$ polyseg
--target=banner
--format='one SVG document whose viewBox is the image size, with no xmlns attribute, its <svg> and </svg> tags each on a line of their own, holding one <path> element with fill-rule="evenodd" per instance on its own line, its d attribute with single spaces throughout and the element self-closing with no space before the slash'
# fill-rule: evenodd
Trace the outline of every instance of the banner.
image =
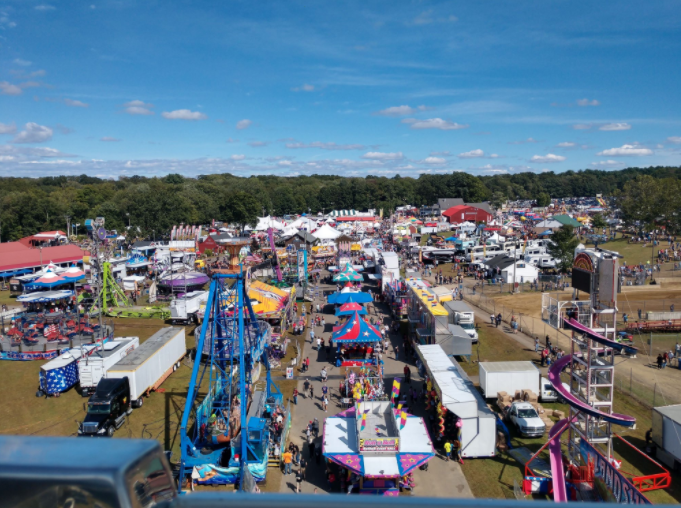
<svg viewBox="0 0 681 508">
<path fill-rule="evenodd" d="M 399 452 L 399 438 L 393 438 L 359 439 L 359 449 L 360 453 L 365 452 Z"/>
<path fill-rule="evenodd" d="M 594 473 L 594 486 L 603 500 L 607 502 L 613 502 L 623 504 L 651 504 L 649 500 L 638 491 L 634 485 L 615 468 L 603 455 L 590 445 L 587 441 L 582 439 L 580 442 L 580 453 L 585 465 L 592 466 Z"/>
<path fill-rule="evenodd" d="M 43 360 L 50 360 L 56 358 L 60 353 L 57 349 L 52 351 L 44 352 L 22 352 L 24 353 L 14 352 L 0 351 L 0 360 L 24 361 Z"/>
</svg>

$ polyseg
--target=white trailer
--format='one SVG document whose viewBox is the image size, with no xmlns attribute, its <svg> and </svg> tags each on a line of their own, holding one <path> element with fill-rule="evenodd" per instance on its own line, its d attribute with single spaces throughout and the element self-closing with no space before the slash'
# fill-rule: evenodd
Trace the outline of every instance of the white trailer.
<svg viewBox="0 0 681 508">
<path fill-rule="evenodd" d="M 530 390 L 539 395 L 540 393 L 540 372 L 532 362 L 528 361 L 510 361 L 506 362 L 479 362 L 479 382 L 486 399 L 496 398 L 498 392 L 504 391 L 512 395 L 518 390 Z"/>
<path fill-rule="evenodd" d="M 681 405 L 671 405 L 669 406 L 657 407 L 652 409 L 652 439 L 656 446 L 656 458 L 669 467 L 676 470 L 681 464 Z"/>
<path fill-rule="evenodd" d="M 173 371 L 179 368 L 181 359 L 186 355 L 185 330 L 180 327 L 166 327 L 156 333 L 136 349 L 110 368 L 105 374 L 105 378 L 128 378 L 130 387 L 130 396 L 134 407 L 140 407 L 143 402 L 142 397 L 158 387 Z"/>
<path fill-rule="evenodd" d="M 170 305 L 171 321 L 174 324 L 178 322 L 188 323 L 192 321 L 198 322 L 198 316 L 201 305 L 206 303 L 208 298 L 208 291 L 193 291 L 173 299 Z"/>
<path fill-rule="evenodd" d="M 97 385 L 106 372 L 106 371 L 139 346 L 139 337 L 121 337 L 105 343 L 103 348 L 93 353 L 92 355 L 83 357 L 78 360 L 78 367 L 81 391 L 83 396 L 88 396 L 95 391 Z"/>
</svg>

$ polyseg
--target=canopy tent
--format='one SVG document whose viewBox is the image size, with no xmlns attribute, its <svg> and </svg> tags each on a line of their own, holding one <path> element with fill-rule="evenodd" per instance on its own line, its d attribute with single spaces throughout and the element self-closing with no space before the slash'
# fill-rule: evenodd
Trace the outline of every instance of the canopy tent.
<svg viewBox="0 0 681 508">
<path fill-rule="evenodd" d="M 341 233 L 327 224 L 326 224 L 320 228 L 312 234 L 317 238 L 323 240 L 334 240 L 342 235 Z"/>
<path fill-rule="evenodd" d="M 286 226 L 281 232 L 282 237 L 287 237 L 292 236 L 299 232 L 299 231 L 296 227 L 292 226 Z"/>
<path fill-rule="evenodd" d="M 290 226 L 298 229 L 299 230 L 306 230 L 309 232 L 311 232 L 317 228 L 317 222 L 308 218 L 302 218 L 302 217 L 290 224 Z"/>
<path fill-rule="evenodd" d="M 71 282 L 72 281 L 67 280 L 53 272 L 50 271 L 45 274 L 31 283 L 26 285 L 26 289 L 51 288 Z"/>
<path fill-rule="evenodd" d="M 351 315 L 357 313 L 360 315 L 364 315 L 368 314 L 367 310 L 357 303 L 351 302 L 340 306 L 336 311 L 335 315 L 340 317 L 341 316 Z"/>
<path fill-rule="evenodd" d="M 15 270 L 3 272 L 0 272 L 0 278 L 12 277 L 18 275 L 24 275 L 32 272 L 31 271 L 30 269 L 21 269 L 19 270 Z"/>
<path fill-rule="evenodd" d="M 363 280 L 363 276 L 353 269 L 353 267 L 347 262 L 345 268 L 337 275 L 332 278 L 336 282 L 358 282 Z"/>
<path fill-rule="evenodd" d="M 41 303 L 58 300 L 70 297 L 74 295 L 74 292 L 70 290 L 61 290 L 59 291 L 54 291 L 36 292 L 23 295 L 19 296 L 16 300 L 24 303 Z"/>
<path fill-rule="evenodd" d="M 372 301 L 372 297 L 367 293 L 359 291 L 352 291 L 354 292 L 341 293 L 343 292 L 331 294 L 328 298 L 328 303 L 331 304 L 340 305 L 351 302 L 358 303 L 367 303 Z"/>
<path fill-rule="evenodd" d="M 360 316 L 358 311 L 354 311 L 348 319 L 346 323 L 340 327 L 337 331 L 332 334 L 332 340 L 336 343 L 378 342 L 382 339 L 379 331 L 367 322 Z"/>
<path fill-rule="evenodd" d="M 256 231 L 265 231 L 270 228 L 281 231 L 286 227 L 286 225 L 269 216 L 265 217 L 258 217 L 258 223 L 254 229 Z"/>
<path fill-rule="evenodd" d="M 69 282 L 74 282 L 81 279 L 85 277 L 85 273 L 81 269 L 76 266 L 72 266 L 60 275 L 65 280 Z"/>
<path fill-rule="evenodd" d="M 353 216 L 357 215 L 357 214 L 356 210 L 352 209 L 350 210 L 334 210 L 332 211 L 328 214 L 330 218 L 333 217 L 342 217 Z"/>
</svg>

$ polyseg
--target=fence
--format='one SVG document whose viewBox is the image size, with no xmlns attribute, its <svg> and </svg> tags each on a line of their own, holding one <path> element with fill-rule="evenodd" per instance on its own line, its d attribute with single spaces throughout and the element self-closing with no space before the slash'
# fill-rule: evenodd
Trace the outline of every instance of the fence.
<svg viewBox="0 0 681 508">
<path fill-rule="evenodd" d="M 546 336 L 551 340 L 552 344 L 568 352 L 570 352 L 571 336 L 561 329 L 554 328 L 537 317 L 522 313 L 480 293 L 473 294 L 471 288 L 465 288 L 464 299 L 487 313 L 497 315 L 501 314 L 503 322 L 509 324 L 513 316 L 518 323 L 518 330 L 533 338 L 538 338 L 543 346 Z M 646 383 L 636 379 L 631 368 L 628 373 L 625 366 L 617 369 L 617 374 L 615 380 L 616 389 L 636 399 L 643 405 L 651 408 L 657 405 L 681 404 L 681 391 L 664 386 L 660 383 Z M 658 352 L 673 350 L 677 340 L 681 341 L 681 334 L 653 334 L 652 339 L 652 347 L 647 344 L 648 337 L 634 335 L 634 345 L 639 348 L 639 355 L 650 355 L 649 364 L 656 364 L 656 359 Z M 676 359 L 673 367 L 667 368 L 676 368 Z"/>
</svg>

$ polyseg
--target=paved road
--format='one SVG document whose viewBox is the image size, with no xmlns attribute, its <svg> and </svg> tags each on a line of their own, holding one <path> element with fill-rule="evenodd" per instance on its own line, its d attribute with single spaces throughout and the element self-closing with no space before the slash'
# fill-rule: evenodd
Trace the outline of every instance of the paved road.
<svg viewBox="0 0 681 508">
<path fill-rule="evenodd" d="M 299 393 L 298 404 L 293 410 L 290 440 L 301 446 L 302 454 L 306 460 L 310 460 L 308 447 L 305 443 L 305 430 L 308 423 L 316 417 L 322 425 L 325 417 L 333 415 L 341 411 L 338 401 L 338 386 L 342 376 L 339 368 L 332 365 L 323 352 L 319 353 L 308 338 L 304 343 L 302 358 L 310 357 L 310 370 L 306 373 L 296 372 Z M 451 461 L 446 463 L 441 456 L 437 456 L 429 462 L 429 470 L 425 472 L 419 470 L 415 471 L 416 488 L 414 494 L 418 496 L 441 497 L 474 498 L 460 464 Z M 402 346 L 402 338 L 391 333 L 390 337 L 391 347 L 389 351 L 383 354 L 386 387 L 390 388 L 394 376 L 402 376 L 405 362 Z M 300 489 L 305 493 L 312 493 L 315 488 L 321 493 L 327 493 L 329 488 L 326 477 L 323 458 L 318 465 L 313 459 L 306 472 L 306 480 Z M 330 403 L 327 414 L 322 409 L 320 400 L 322 383 L 319 378 L 322 366 L 326 366 L 329 382 Z M 376 304 L 367 318 L 373 317 L 386 324 L 390 324 L 391 320 L 387 313 L 387 306 Z M 295 492 L 295 475 L 283 475 L 279 492 Z M 336 320 L 331 306 L 327 306 L 325 315 L 327 323 L 323 335 L 326 340 L 331 334 L 331 324 Z M 303 395 L 303 386 L 306 379 L 310 381 L 314 387 L 314 400 L 307 394 Z M 423 404 L 419 402 L 413 410 L 414 414 L 423 416 L 424 412 Z M 412 363 L 412 382 L 421 382 L 415 368 Z M 320 285 L 322 291 L 334 291 L 336 286 Z M 400 358 L 395 358 L 394 345 L 399 346 Z M 321 436 L 315 440 L 315 446 L 320 446 Z M 315 336 L 323 331 L 318 326 L 315 330 Z M 320 434 L 324 433 L 320 427 Z"/>
</svg>

